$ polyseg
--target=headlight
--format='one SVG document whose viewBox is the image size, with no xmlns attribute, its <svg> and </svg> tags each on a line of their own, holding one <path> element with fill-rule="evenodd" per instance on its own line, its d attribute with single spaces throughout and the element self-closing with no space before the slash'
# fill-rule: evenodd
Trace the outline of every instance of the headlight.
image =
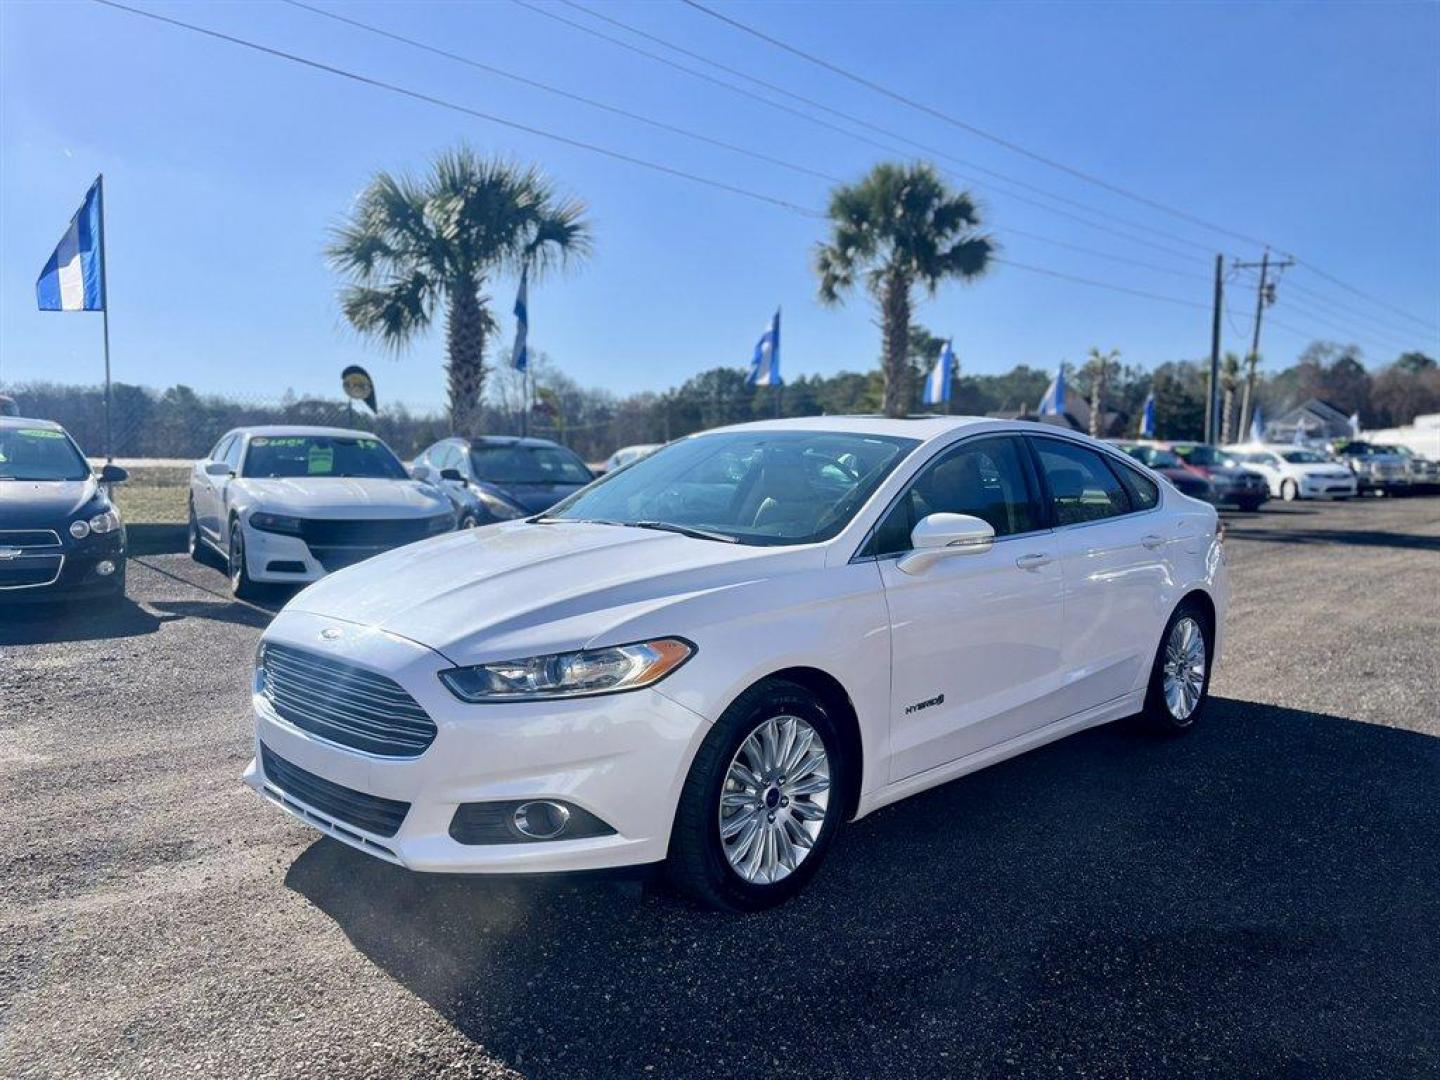
<svg viewBox="0 0 1440 1080">
<path fill-rule="evenodd" d="M 449 690 L 461 699 L 471 703 L 539 700 L 621 692 L 651 686 L 682 665 L 696 651 L 694 646 L 679 638 L 666 638 L 632 644 L 546 655 L 445 670 L 439 676 Z"/>
<path fill-rule="evenodd" d="M 512 520 L 526 515 L 527 511 L 510 503 L 506 500 L 481 489 L 478 493 L 481 501 L 490 515 L 498 521 Z"/>
<path fill-rule="evenodd" d="M 104 534 L 120 528 L 120 519 L 118 513 L 112 508 L 90 518 L 88 523 L 90 531 L 97 534 Z"/>
<path fill-rule="evenodd" d="M 69 527 L 69 531 L 73 538 L 77 539 L 82 539 L 89 535 L 90 531 L 90 524 L 84 519 L 72 522 Z"/>
<path fill-rule="evenodd" d="M 248 519 L 249 524 L 258 530 L 300 536 L 302 523 L 300 517 L 264 512 L 254 512 Z"/>
</svg>

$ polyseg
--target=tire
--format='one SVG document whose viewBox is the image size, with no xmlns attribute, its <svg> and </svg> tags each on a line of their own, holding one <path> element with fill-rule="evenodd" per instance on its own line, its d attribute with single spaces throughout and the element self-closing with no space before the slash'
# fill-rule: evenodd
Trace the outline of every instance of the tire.
<svg viewBox="0 0 1440 1080">
<path fill-rule="evenodd" d="M 1173 735 L 1189 730 L 1202 717 L 1207 706 L 1212 664 L 1214 630 L 1207 613 L 1195 601 L 1187 601 L 1179 606 L 1167 622 L 1154 658 L 1142 716 L 1145 726 L 1157 733 Z M 1197 692 L 1194 679 L 1183 681 L 1172 678 L 1172 660 L 1186 655 L 1186 642 L 1198 641 L 1201 669 Z M 1189 692 L 1181 692 L 1188 686 Z"/>
<path fill-rule="evenodd" d="M 192 501 L 188 505 L 187 524 L 187 551 L 192 560 L 203 565 L 210 561 L 206 545 L 200 534 L 198 523 Z"/>
<path fill-rule="evenodd" d="M 1261 505 L 1261 500 L 1248 499 L 1239 502 L 1239 508 L 1242 512 L 1249 513 L 1253 513 L 1257 511 Z"/>
<path fill-rule="evenodd" d="M 757 911 L 783 903 L 801 891 L 817 871 L 842 822 L 851 778 L 837 729 L 821 703 L 805 688 L 784 680 L 770 680 L 747 689 L 716 722 L 697 753 L 681 793 L 671 839 L 667 869 L 673 884 L 703 904 L 718 909 L 741 912 Z M 766 727 L 781 740 L 781 765 L 791 765 L 791 778 L 764 769 Z M 731 770 L 737 766 L 758 776 L 764 786 L 742 787 Z M 829 780 L 805 767 L 816 762 L 816 751 L 821 749 Z M 735 826 L 728 841 L 721 836 L 725 821 Z M 731 863 L 755 864 L 748 876 Z M 752 830 L 740 824 L 742 818 L 756 823 Z M 800 776 L 793 776 L 795 764 L 802 763 Z M 794 757 L 801 739 L 808 745 Z"/>
<path fill-rule="evenodd" d="M 1297 482 L 1291 479 L 1285 479 L 1281 485 L 1281 496 L 1284 501 L 1289 502 L 1296 501 L 1299 497 L 1299 492 Z"/>
<path fill-rule="evenodd" d="M 231 521 L 228 563 L 227 569 L 229 576 L 232 595 L 238 600 L 252 600 L 256 597 L 258 589 L 249 576 L 245 558 L 243 531 L 238 520 Z"/>
</svg>

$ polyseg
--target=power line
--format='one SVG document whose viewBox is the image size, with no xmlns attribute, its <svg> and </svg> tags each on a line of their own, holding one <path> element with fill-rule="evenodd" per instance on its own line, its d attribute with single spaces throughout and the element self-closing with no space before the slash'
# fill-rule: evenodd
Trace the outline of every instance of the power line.
<svg viewBox="0 0 1440 1080">
<path fill-rule="evenodd" d="M 1030 159 L 1168 215 L 1251 244 L 1264 246 L 1265 242 L 1168 205 L 1029 149 L 1021 145 L 934 108 L 838 65 L 800 49 L 738 20 L 717 11 L 696 0 L 680 0 L 688 6 L 773 46 L 893 100 Z"/>
<path fill-rule="evenodd" d="M 461 104 L 238 37 L 110 0 L 92 0 L 97 4 L 166 24 L 386 91 L 502 126 L 651 170 L 731 193 L 740 195 L 810 217 L 823 218 L 824 214 L 783 199 L 696 174 L 471 108 Z"/>
<path fill-rule="evenodd" d="M 424 51 L 499 77 L 503 78 L 643 124 L 806 175 L 832 182 L 842 182 L 840 178 L 812 168 L 775 157 L 649 117 L 509 71 L 445 49 L 297 0 L 282 0 L 289 5 L 315 14 Z"/>
<path fill-rule="evenodd" d="M 1435 322 L 1414 315 L 1388 302 L 1363 291 L 1321 270 L 1312 263 L 1301 260 L 1297 260 L 1299 266 L 1345 290 L 1395 313 L 1410 319 L 1431 330 L 1440 329 Z"/>
<path fill-rule="evenodd" d="M 1176 218 L 1258 246 L 1269 246 L 1266 242 L 1176 208 L 1032 150 L 1004 137 L 978 127 L 779 39 L 739 20 L 715 10 L 697 0 L 680 0 L 687 6 L 768 44 L 913 109 L 1052 168 Z M 1371 303 L 1416 322 L 1428 329 L 1438 328 L 1433 320 L 1419 317 L 1383 299 L 1349 284 L 1309 262 L 1291 256 L 1299 265 L 1335 285 Z M 575 6 L 573 0 L 563 0 Z"/>
<path fill-rule="evenodd" d="M 844 183 L 843 178 L 755 151 L 747 147 L 716 139 L 691 129 L 674 125 L 533 79 L 380 27 L 324 9 L 301 0 L 282 0 L 291 6 L 467 66 L 662 130 L 834 183 Z M 1195 274 L 1123 256 L 1008 226 L 1005 232 L 1109 260 L 1132 265 L 1155 272 L 1171 274 L 1183 277 L 1201 277 Z"/>
<path fill-rule="evenodd" d="M 805 216 L 824 218 L 823 214 L 787 201 L 585 142 L 464 106 L 454 102 L 232 35 L 120 3 L 115 0 L 92 0 L 97 4 L 191 32 L 412 99 L 632 164 L 730 193 L 743 195 Z M 1028 264 L 992 255 L 994 263 L 1057 279 L 1160 302 L 1208 311 L 1205 304 Z"/>
<path fill-rule="evenodd" d="M 1411 334 L 1416 332 L 1412 327 L 1399 324 L 1382 317 L 1344 303 L 1316 290 L 1292 281 L 1287 283 L 1286 287 L 1323 302 L 1339 310 L 1344 311 L 1356 317 L 1369 320 L 1377 325 L 1385 327 L 1393 331 Z M 1435 334 L 1435 330 L 1426 328 L 1428 333 Z"/>
<path fill-rule="evenodd" d="M 591 17 L 781 95 L 869 130 L 897 140 L 923 152 L 1087 212 L 1210 253 L 1210 246 L 1155 226 L 1103 210 L 947 152 L 851 114 L 675 43 L 607 14 L 571 0 L 559 0 L 564 4 Z M 560 16 L 527 0 L 513 0 L 520 6 L 694 75 L 693 70 Z M 961 175 L 962 181 L 983 186 L 994 181 L 980 181 Z M 700 76 L 727 88 L 736 89 L 732 85 L 708 76 Z M 866 139 L 891 153 L 907 153 Z M 824 124 L 852 137 L 864 138 L 845 129 Z M 803 118 L 818 123 L 825 123 L 805 113 L 796 113 Z M 1180 258 L 1194 257 L 1161 247 Z M 1025 197 L 1006 192 L 1012 197 L 1027 201 Z M 1056 213 L 1064 212 L 1041 206 Z M 763 97 L 758 99 L 773 104 Z"/>
</svg>

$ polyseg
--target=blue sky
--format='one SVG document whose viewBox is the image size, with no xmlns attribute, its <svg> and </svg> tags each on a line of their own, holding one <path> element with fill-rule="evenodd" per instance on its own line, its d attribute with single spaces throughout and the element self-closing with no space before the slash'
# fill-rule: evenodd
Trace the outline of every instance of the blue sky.
<svg viewBox="0 0 1440 1080">
<path fill-rule="evenodd" d="M 277 396 L 286 389 L 337 395 L 340 368 L 356 361 L 372 369 L 382 398 L 436 406 L 444 400 L 440 333 L 394 360 L 343 327 L 322 250 L 326 234 L 374 169 L 419 169 L 432 151 L 459 141 L 542 164 L 562 188 L 590 204 L 596 255 L 576 272 L 531 288 L 531 341 L 580 382 L 621 392 L 666 387 L 715 364 L 743 365 L 773 308 L 783 306 L 786 374 L 870 368 L 880 348 L 873 310 L 862 294 L 838 310 L 818 305 L 808 259 L 823 222 L 458 115 L 91 3 L 0 3 L 0 381 L 99 381 L 100 316 L 35 312 L 34 279 L 97 171 L 106 173 L 114 377 L 127 382 Z M 759 4 L 714 0 L 721 10 L 969 122 L 1078 168 L 1278 247 L 1433 324 L 1440 323 L 1440 4 L 1269 3 Z M 986 185 L 975 186 L 989 228 L 1012 260 L 1194 302 L 1199 308 L 1163 303 L 1001 266 L 978 284 L 948 287 L 917 311 L 921 323 L 954 339 L 963 370 L 992 373 L 1022 362 L 1049 368 L 1098 344 L 1142 366 L 1207 352 L 1212 253 L 1258 258 L 1260 248 L 1147 209 L 896 104 L 671 1 L 606 4 L 606 14 L 943 152 L 1189 242 L 1141 234 L 1169 251 L 1026 204 Z M 859 176 L 883 152 L 660 65 L 511 3 L 328 5 L 338 12 L 663 121 L 842 177 Z M 823 207 L 828 183 L 606 115 L 280 3 L 206 5 L 132 0 L 137 5 L 808 207 Z M 1440 352 L 1440 335 L 1298 268 L 1283 278 L 1262 351 L 1273 369 L 1317 337 L 1359 341 L 1373 366 L 1412 346 Z M 1233 281 L 1225 345 L 1243 351 L 1254 301 L 1253 283 Z M 1166 268 L 1150 270 L 1019 235 L 1011 228 Z M 491 284 L 508 339 L 514 281 Z M 534 1 L 578 22 L 588 17 L 553 0 Z"/>
</svg>

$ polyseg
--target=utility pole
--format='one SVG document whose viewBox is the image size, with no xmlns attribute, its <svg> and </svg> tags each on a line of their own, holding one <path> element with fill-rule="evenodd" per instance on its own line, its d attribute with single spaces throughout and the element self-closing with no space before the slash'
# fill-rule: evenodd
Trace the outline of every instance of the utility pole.
<svg viewBox="0 0 1440 1080">
<path fill-rule="evenodd" d="M 1212 444 L 1218 442 L 1218 391 L 1221 339 L 1221 319 L 1223 303 L 1223 254 L 1217 254 L 1215 264 L 1214 299 L 1209 377 L 1207 387 L 1205 414 L 1205 442 Z"/>
<path fill-rule="evenodd" d="M 1271 269 L 1284 270 L 1294 265 L 1294 260 L 1289 258 L 1272 264 L 1267 247 L 1259 264 L 1235 262 L 1234 269 L 1260 269 L 1251 350 L 1246 360 L 1247 374 L 1242 402 L 1239 431 L 1242 439 L 1248 438 L 1248 434 L 1259 358 L 1259 343 L 1264 309 L 1275 302 L 1275 285 L 1267 280 Z"/>
</svg>

